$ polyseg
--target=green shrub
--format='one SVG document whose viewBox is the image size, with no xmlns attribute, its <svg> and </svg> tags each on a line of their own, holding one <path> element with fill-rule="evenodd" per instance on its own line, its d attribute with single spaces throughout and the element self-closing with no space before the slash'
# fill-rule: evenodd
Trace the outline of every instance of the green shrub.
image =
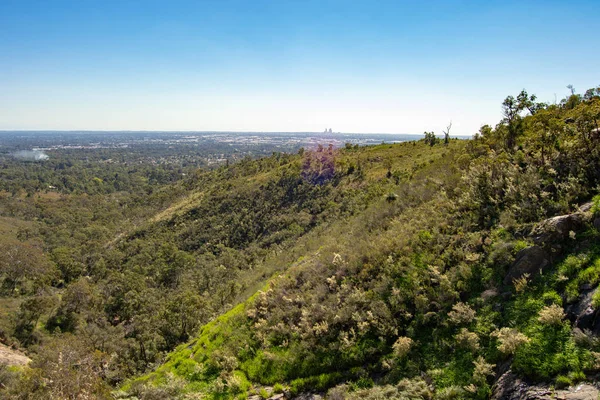
<svg viewBox="0 0 600 400">
<path fill-rule="evenodd" d="M 355 390 L 361 389 L 365 389 L 373 387 L 374 383 L 372 378 L 368 377 L 361 377 L 355 382 L 351 385 Z"/>
<path fill-rule="evenodd" d="M 594 308 L 600 308 L 600 290 L 596 290 L 596 291 L 593 296 L 592 300 L 592 304 Z"/>
<path fill-rule="evenodd" d="M 600 214 L 600 195 L 597 195 L 593 197 L 592 202 L 592 206 L 591 210 L 594 216 L 599 216 Z"/>
<path fill-rule="evenodd" d="M 276 393 L 283 393 L 285 388 L 284 387 L 282 384 L 278 383 L 276 383 L 273 387 L 273 392 Z"/>
<path fill-rule="evenodd" d="M 562 373 L 575 372 L 581 371 L 586 365 L 586 352 L 575 344 L 569 322 L 565 321 L 559 326 L 536 323 L 527 331 L 530 341 L 517 349 L 513 363 L 514 370 L 534 380 L 545 380 Z"/>
<path fill-rule="evenodd" d="M 580 371 L 573 371 L 568 374 L 569 380 L 570 378 L 573 383 L 577 383 L 586 380 L 587 377 L 586 376 L 584 372 Z"/>
<path fill-rule="evenodd" d="M 563 375 L 559 375 L 556 379 L 555 382 L 555 386 L 557 389 L 561 389 L 566 388 L 572 385 L 573 383 L 569 377 Z"/>
</svg>

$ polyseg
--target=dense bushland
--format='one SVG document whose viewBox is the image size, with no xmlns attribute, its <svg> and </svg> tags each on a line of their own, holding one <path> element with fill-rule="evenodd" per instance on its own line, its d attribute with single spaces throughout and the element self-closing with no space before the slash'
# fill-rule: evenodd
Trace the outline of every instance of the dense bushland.
<svg viewBox="0 0 600 400">
<path fill-rule="evenodd" d="M 541 104 L 524 91 L 503 101 L 504 119 L 494 128 L 485 125 L 471 140 L 424 141 L 338 149 L 321 147 L 294 155 L 282 154 L 196 173 L 146 195 L 132 194 L 2 197 L 2 215 L 22 224 L 14 233 L 8 229 L 2 242 L 25 260 L 40 260 L 12 275 L 12 263 L 2 264 L 5 301 L 16 307 L 14 322 L 2 322 L 4 340 L 29 350 L 34 362 L 19 375 L 4 374 L 7 396 L 30 398 L 65 397 L 76 390 L 68 380 L 83 381 L 80 392 L 109 398 L 111 386 L 122 388 L 111 396 L 150 398 L 175 398 L 197 393 L 217 398 L 244 397 L 267 386 L 293 393 L 315 390 L 339 397 L 489 398 L 494 377 L 503 364 L 530 380 L 554 381 L 559 385 L 585 379 L 600 368 L 600 342 L 592 333 L 574 329 L 563 310 L 578 300 L 582 285 L 596 287 L 600 281 L 598 231 L 588 222 L 562 240 L 543 273 L 506 281 L 506 274 L 519 251 L 532 246 L 531 228 L 547 217 L 571 212 L 597 194 L 600 181 L 600 91 L 594 88 L 583 95 L 574 94 L 556 105 Z M 80 367 L 72 367 L 71 359 L 81 359 Z"/>
</svg>

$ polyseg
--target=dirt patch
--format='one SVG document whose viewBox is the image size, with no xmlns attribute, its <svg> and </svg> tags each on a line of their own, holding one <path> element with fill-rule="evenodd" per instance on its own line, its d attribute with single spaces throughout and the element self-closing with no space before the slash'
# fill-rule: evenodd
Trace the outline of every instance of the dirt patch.
<svg viewBox="0 0 600 400">
<path fill-rule="evenodd" d="M 0 364 L 3 364 L 11 366 L 21 366 L 26 365 L 32 360 L 20 352 L 12 349 L 0 343 Z"/>
</svg>

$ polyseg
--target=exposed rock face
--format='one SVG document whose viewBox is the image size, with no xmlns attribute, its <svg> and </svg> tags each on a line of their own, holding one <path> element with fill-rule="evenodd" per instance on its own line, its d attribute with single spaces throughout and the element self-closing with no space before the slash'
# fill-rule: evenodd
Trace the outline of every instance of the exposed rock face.
<svg viewBox="0 0 600 400">
<path fill-rule="evenodd" d="M 583 204 L 579 207 L 579 211 L 582 213 L 587 213 L 591 211 L 593 204 L 593 202 L 588 202 Z"/>
<path fill-rule="evenodd" d="M 588 383 L 582 383 L 566 389 L 555 390 L 545 385 L 531 385 L 520 379 L 513 373 L 509 370 L 500 377 L 494 386 L 492 397 L 493 400 L 548 400 L 552 399 L 557 400 L 597 400 L 600 394 L 600 390 L 595 385 Z"/>
<path fill-rule="evenodd" d="M 504 284 L 510 284 L 513 279 L 520 278 L 523 274 L 527 273 L 532 276 L 538 273 L 548 266 L 553 256 L 560 253 L 563 247 L 563 243 L 568 240 L 572 232 L 576 233 L 584 228 L 587 223 L 591 222 L 591 214 L 592 202 L 583 204 L 579 207 L 579 211 L 571 214 L 558 216 L 547 219 L 538 224 L 532 231 L 530 235 L 536 245 L 522 250 L 516 255 L 516 259 L 504 280 Z M 597 225 L 600 227 L 600 220 Z"/>
<path fill-rule="evenodd" d="M 531 277 L 537 274 L 545 268 L 550 265 L 549 255 L 540 246 L 534 246 L 523 249 L 516 254 L 516 260 L 510 268 L 504 280 L 504 284 L 511 284 L 513 280 L 521 277 L 525 274 L 529 274 Z"/>
<path fill-rule="evenodd" d="M 599 288 L 592 289 L 591 287 L 582 288 L 581 293 L 577 302 L 567 307 L 566 310 L 567 315 L 574 324 L 574 326 L 582 330 L 588 330 L 596 335 L 600 335 L 600 312 L 592 306 L 592 300 L 594 295 Z"/>
<path fill-rule="evenodd" d="M 322 400 L 323 398 L 324 397 L 319 394 L 307 393 L 303 393 L 305 394 L 300 394 L 292 399 L 296 400 Z"/>
<path fill-rule="evenodd" d="M 526 391 L 527 385 L 520 380 L 513 372 L 509 370 L 500 376 L 494 385 L 491 399 L 496 400 L 511 399 L 520 399 L 521 393 Z"/>
<path fill-rule="evenodd" d="M 573 214 L 558 216 L 548 219 L 536 226 L 532 232 L 532 236 L 535 244 L 542 246 L 551 245 L 569 238 L 569 234 L 571 231 L 576 232 L 584 227 L 585 217 L 584 213 L 575 213 Z"/>
<path fill-rule="evenodd" d="M 531 233 L 535 244 L 544 247 L 556 247 L 557 244 L 560 249 L 560 242 L 568 238 L 571 231 L 576 232 L 585 227 L 586 222 L 590 221 L 592 217 L 591 211 L 592 205 L 592 201 L 579 206 L 579 211 L 571 214 L 553 217 L 543 221 L 535 227 Z"/>
</svg>

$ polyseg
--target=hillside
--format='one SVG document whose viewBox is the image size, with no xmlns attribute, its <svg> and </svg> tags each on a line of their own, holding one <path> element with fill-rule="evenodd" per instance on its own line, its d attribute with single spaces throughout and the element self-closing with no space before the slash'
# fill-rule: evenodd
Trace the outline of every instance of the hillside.
<svg viewBox="0 0 600 400">
<path fill-rule="evenodd" d="M 594 382 L 600 369 L 600 291 L 600 231 L 600 137 L 600 88 L 596 88 L 553 105 L 538 103 L 524 91 L 503 101 L 504 119 L 494 128 L 485 125 L 471 140 L 442 140 L 428 133 L 425 140 L 373 146 L 323 147 L 239 162 L 210 171 L 203 170 L 151 190 L 83 195 L 4 197 L 1 216 L 21 221 L 19 232 L 3 229 L 15 254 L 35 254 L 41 266 L 19 276 L 4 275 L 4 300 L 19 309 L 13 323 L 2 319 L 4 341 L 24 349 L 33 361 L 17 373 L 0 375 L 7 398 L 235 398 L 320 395 L 329 398 L 404 399 L 511 398 L 516 386 L 557 390 L 582 382 Z"/>
<path fill-rule="evenodd" d="M 507 118 L 494 129 L 486 127 L 469 143 L 412 143 L 363 149 L 358 153 L 374 162 L 363 174 L 378 191 L 360 210 L 308 234 L 290 250 L 292 262 L 280 264 L 279 273 L 249 299 L 203 327 L 196 339 L 176 350 L 156 372 L 126 384 L 124 391 L 145 398 L 168 397 L 201 392 L 217 398 L 244 397 L 254 393 L 267 398 L 272 389 L 289 397 L 309 392 L 328 393 L 328 397 L 375 398 L 507 398 L 515 388 L 492 385 L 500 376 L 518 376 L 532 385 L 539 381 L 558 389 L 580 381 L 593 380 L 600 366 L 597 316 L 599 274 L 597 218 L 600 200 L 578 207 L 593 195 L 598 181 L 598 100 L 592 91 L 586 100 L 571 97 L 558 106 L 537 105 L 525 92 L 504 102 Z M 393 165 L 408 156 L 415 169 Z M 355 183 L 346 177 L 341 179 L 336 190 Z M 519 112 L 529 108 L 530 116 L 520 117 Z M 349 150 L 339 157 L 346 160 Z M 565 216 L 544 220 L 561 213 Z"/>
</svg>

